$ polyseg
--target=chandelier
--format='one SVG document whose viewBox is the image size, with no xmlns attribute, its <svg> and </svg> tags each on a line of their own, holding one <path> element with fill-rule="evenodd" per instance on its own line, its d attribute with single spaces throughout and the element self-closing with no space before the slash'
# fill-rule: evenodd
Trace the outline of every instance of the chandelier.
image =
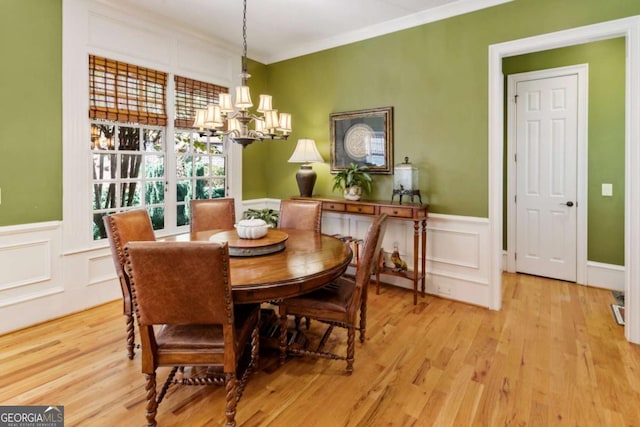
<svg viewBox="0 0 640 427">
<path fill-rule="evenodd" d="M 250 114 L 249 109 L 253 106 L 247 81 L 251 76 L 247 71 L 246 6 L 247 2 L 244 0 L 243 19 L 243 48 L 241 80 L 241 86 L 235 87 L 235 104 L 232 104 L 231 94 L 227 93 L 219 94 L 219 104 L 209 104 L 206 108 L 196 110 L 196 116 L 193 126 L 203 130 L 209 131 L 211 136 L 226 137 L 245 148 L 254 141 L 261 141 L 265 139 L 273 139 L 286 140 L 291 130 L 291 115 L 287 113 L 280 113 L 272 107 L 272 96 L 261 94 L 257 111 L 260 115 Z"/>
</svg>

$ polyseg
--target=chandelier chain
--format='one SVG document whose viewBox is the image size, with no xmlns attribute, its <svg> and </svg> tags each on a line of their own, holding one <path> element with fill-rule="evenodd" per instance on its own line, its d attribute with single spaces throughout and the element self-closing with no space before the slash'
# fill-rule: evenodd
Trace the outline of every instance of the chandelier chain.
<svg viewBox="0 0 640 427">
<path fill-rule="evenodd" d="M 243 73 L 247 73 L 247 24 L 246 26 L 247 20 L 246 16 L 247 14 L 247 2 L 248 1 L 244 0 L 243 13 L 243 48 L 242 69 Z"/>
<path fill-rule="evenodd" d="M 247 81 L 250 75 L 247 71 L 247 0 L 243 0 L 243 19 L 242 26 L 243 45 L 241 81 L 241 86 L 236 87 L 235 105 L 232 104 L 231 93 L 221 93 L 217 102 L 208 105 L 204 108 L 197 110 L 193 126 L 200 129 L 202 135 L 206 128 L 206 135 L 228 139 L 239 144 L 244 148 L 253 142 L 268 139 L 286 140 L 291 132 L 291 113 L 278 113 L 278 109 L 273 109 L 270 95 L 260 94 L 260 103 L 257 110 L 261 115 L 251 113 L 249 109 L 253 106 Z M 226 130 L 221 129 L 226 125 Z M 248 127 L 253 124 L 253 128 Z"/>
</svg>

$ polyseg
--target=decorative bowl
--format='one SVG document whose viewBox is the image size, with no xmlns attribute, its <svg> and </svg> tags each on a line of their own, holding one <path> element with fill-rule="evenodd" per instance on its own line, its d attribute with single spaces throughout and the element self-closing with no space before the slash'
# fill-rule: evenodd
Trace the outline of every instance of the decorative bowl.
<svg viewBox="0 0 640 427">
<path fill-rule="evenodd" d="M 258 239 L 264 237 L 267 233 L 269 227 L 265 221 L 261 219 L 248 219 L 239 221 L 235 226 L 238 236 L 242 239 Z"/>
</svg>

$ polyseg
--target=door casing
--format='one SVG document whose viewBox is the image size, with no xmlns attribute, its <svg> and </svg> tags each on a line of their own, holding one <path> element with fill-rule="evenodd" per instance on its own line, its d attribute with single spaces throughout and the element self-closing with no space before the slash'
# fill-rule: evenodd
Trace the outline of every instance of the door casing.
<svg viewBox="0 0 640 427">
<path fill-rule="evenodd" d="M 640 237 L 640 160 L 640 15 L 490 45 L 488 51 L 488 148 L 489 166 L 488 170 L 489 212 L 489 308 L 499 310 L 502 304 L 503 212 L 504 112 L 504 76 L 502 72 L 502 59 L 511 56 L 619 37 L 624 38 L 626 47 L 625 82 L 625 278 L 625 336 L 629 342 L 640 344 Z"/>
</svg>

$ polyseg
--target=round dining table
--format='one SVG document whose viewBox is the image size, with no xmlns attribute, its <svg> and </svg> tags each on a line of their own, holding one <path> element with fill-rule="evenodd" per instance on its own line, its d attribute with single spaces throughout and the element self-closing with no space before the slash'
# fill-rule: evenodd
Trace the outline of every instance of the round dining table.
<svg viewBox="0 0 640 427">
<path fill-rule="evenodd" d="M 349 245 L 334 237 L 313 231 L 292 229 L 275 229 L 270 231 L 264 239 L 254 239 L 255 247 L 267 246 L 273 236 L 277 236 L 277 241 L 283 244 L 272 253 L 253 255 L 230 256 L 230 273 L 234 302 L 238 304 L 276 301 L 310 292 L 331 282 L 344 273 L 352 259 L 352 252 Z M 250 240 L 240 241 L 234 230 L 210 230 L 183 234 L 163 239 L 169 241 L 229 241 L 230 253 L 239 246 L 252 246 Z"/>
</svg>

